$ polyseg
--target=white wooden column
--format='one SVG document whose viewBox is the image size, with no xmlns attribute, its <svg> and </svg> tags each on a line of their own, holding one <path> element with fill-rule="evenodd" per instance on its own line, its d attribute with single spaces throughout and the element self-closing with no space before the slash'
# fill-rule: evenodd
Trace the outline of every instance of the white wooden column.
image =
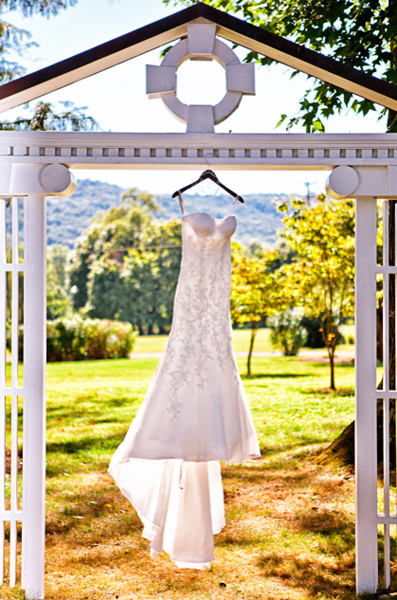
<svg viewBox="0 0 397 600">
<path fill-rule="evenodd" d="M 356 284 L 355 293 L 356 353 L 355 366 L 356 390 L 355 451 L 356 495 L 356 579 L 357 593 L 375 593 L 378 586 L 377 509 L 377 434 L 376 411 L 377 407 L 376 392 L 376 251 L 377 205 L 375 197 L 359 197 L 356 201 Z"/>
<path fill-rule="evenodd" d="M 25 201 L 24 253 L 25 263 L 24 332 L 24 434 L 23 457 L 24 472 L 23 483 L 23 510 L 25 517 L 23 524 L 23 565 L 22 582 L 28 599 L 44 599 L 45 505 L 45 421 L 46 409 L 45 386 L 46 346 L 46 229 L 45 196 L 41 194 L 30 194 Z"/>
<path fill-rule="evenodd" d="M 12 263 L 7 263 L 5 253 L 6 225 L 4 200 L 0 208 L 0 362 L 0 384 L 2 391 L 0 402 L 0 584 L 3 584 L 4 556 L 4 524 L 10 522 L 10 573 L 9 582 L 12 587 L 16 585 L 17 543 L 17 522 L 22 522 L 22 561 L 21 586 L 25 591 L 27 600 L 44 600 L 45 502 L 45 417 L 46 409 L 45 386 L 46 358 L 46 224 L 45 199 L 46 195 L 69 196 L 77 189 L 73 176 L 64 165 L 41 164 L 26 165 L 14 164 L 8 169 L 0 164 L 0 196 L 12 197 Z M 5 374 L 5 358 L 6 280 L 5 275 L 10 270 L 12 274 L 12 345 L 11 386 L 6 387 Z M 5 399 L 11 396 L 11 495 L 10 510 L 5 510 L 4 498 L 6 426 Z M 18 289 L 20 272 L 24 272 L 24 329 L 23 386 L 19 388 L 18 377 Z M 22 510 L 18 509 L 18 398 L 23 396 L 23 473 Z M 24 261 L 20 264 L 18 248 L 18 217 L 19 199 L 24 195 Z"/>
</svg>

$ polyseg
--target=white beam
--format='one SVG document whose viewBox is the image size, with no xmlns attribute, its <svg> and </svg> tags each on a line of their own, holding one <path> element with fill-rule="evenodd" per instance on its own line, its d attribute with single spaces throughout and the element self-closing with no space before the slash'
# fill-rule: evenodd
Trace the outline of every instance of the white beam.
<svg viewBox="0 0 397 600">
<path fill-rule="evenodd" d="M 8 169 L 11 164 L 21 165 L 58 163 L 74 169 L 202 169 L 210 165 L 219 170 L 330 170 L 341 165 L 359 168 L 375 167 L 383 169 L 397 166 L 397 134 L 255 134 L 165 133 L 43 132 L 5 132 L 0 132 L 0 169 Z M 389 171 L 390 184 L 394 190 L 397 186 L 397 175 Z M 366 169 L 374 183 L 376 173 Z M 0 175 L 0 185 L 4 180 L 3 171 Z M 383 189 L 382 194 L 389 193 L 389 189 Z"/>
<path fill-rule="evenodd" d="M 14 163 L 3 161 L 0 156 L 0 196 L 17 196 L 22 197 L 31 194 L 43 194 L 47 196 L 57 196 L 66 197 L 71 195 L 75 192 L 77 185 L 74 176 L 64 164 L 60 163 L 50 164 L 46 163 L 38 164 L 30 162 L 26 164 L 19 162 Z M 19 265 L 19 270 L 23 270 L 23 265 Z"/>
</svg>

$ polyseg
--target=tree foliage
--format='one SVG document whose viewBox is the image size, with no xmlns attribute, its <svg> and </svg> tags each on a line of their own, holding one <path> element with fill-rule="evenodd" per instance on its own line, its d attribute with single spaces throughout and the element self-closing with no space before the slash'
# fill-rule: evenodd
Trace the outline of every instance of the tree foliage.
<svg viewBox="0 0 397 600">
<path fill-rule="evenodd" d="M 280 276 L 284 278 L 284 288 L 295 306 L 302 305 L 307 316 L 321 319 L 323 336 L 330 362 L 330 387 L 335 390 L 334 361 L 340 326 L 344 317 L 353 316 L 354 306 L 354 209 L 353 200 L 333 201 L 320 194 L 314 207 L 299 199 L 292 200 L 290 204 L 282 203 L 279 208 L 285 215 L 284 219 L 285 229 L 282 235 L 296 252 L 295 261 L 279 270 Z"/>
<path fill-rule="evenodd" d="M 259 251 L 256 246 L 254 255 L 252 247 L 248 249 L 248 256 L 239 244 L 233 242 L 232 263 L 231 309 L 231 320 L 237 324 L 248 324 L 251 329 L 251 338 L 247 361 L 247 375 L 251 375 L 251 361 L 257 330 L 266 317 L 274 311 L 280 309 L 281 303 L 281 297 L 278 290 L 274 285 L 273 265 L 278 253 Z"/>
<path fill-rule="evenodd" d="M 320 0 L 249 0 L 206 0 L 206 3 L 230 13 L 235 13 L 249 22 L 315 51 L 320 52 L 371 75 L 375 75 L 389 82 L 397 84 L 397 4 L 394 0 Z M 388 111 L 368 100 L 359 98 L 350 93 L 322 81 L 309 77 L 310 84 L 299 102 L 299 109 L 295 115 L 282 114 L 278 125 L 285 123 L 288 130 L 295 125 L 303 126 L 307 132 L 324 131 L 325 127 L 324 123 L 330 116 L 349 109 L 364 116 L 370 111 L 377 111 L 381 119 Z M 273 60 L 251 51 L 246 57 L 246 61 L 257 61 L 264 65 L 273 64 Z M 388 127 L 390 131 L 397 131 L 396 113 L 390 111 L 388 117 Z M 174 0 L 174 5 L 179 4 L 190 5 L 197 3 L 197 0 Z M 291 79 L 299 72 L 292 71 Z M 172 0 L 163 0 L 168 5 Z"/>
<path fill-rule="evenodd" d="M 22 56 L 30 47 L 38 45 L 31 38 L 31 34 L 25 29 L 19 28 L 4 20 L 3 15 L 9 13 L 18 11 L 25 17 L 31 17 L 37 13 L 45 17 L 55 16 L 63 9 L 76 4 L 78 0 L 0 0 L 0 83 L 5 83 L 24 74 L 24 70 L 22 66 L 14 60 L 8 60 L 8 56 L 16 54 Z"/>
<path fill-rule="evenodd" d="M 176 221 L 163 222 L 153 218 L 153 212 L 160 210 L 151 195 L 132 189 L 123 195 L 123 203 L 118 207 L 113 207 L 95 219 L 85 236 L 79 241 L 69 274 L 75 309 L 83 309 L 92 318 L 118 319 L 131 322 L 142 332 L 151 333 L 154 328 L 162 332 L 167 330 L 171 324 L 174 294 L 179 272 L 181 252 L 181 236 L 180 223 Z"/>
<path fill-rule="evenodd" d="M 65 317 L 71 313 L 71 304 L 69 296 L 67 277 L 66 278 L 67 259 L 69 248 L 62 246 L 52 246 L 47 249 L 47 319 L 51 320 Z"/>
<path fill-rule="evenodd" d="M 58 15 L 60 11 L 76 4 L 78 0 L 0 0 L 0 84 L 6 83 L 25 74 L 25 70 L 21 64 L 15 60 L 15 56 L 22 56 L 32 47 L 38 44 L 31 39 L 29 31 L 19 28 L 4 20 L 3 15 L 17 11 L 25 17 L 32 17 L 35 13 L 47 18 Z M 13 121 L 4 121 L 0 123 L 0 130 L 23 130 L 64 131 L 69 130 L 74 131 L 98 128 L 98 124 L 93 117 L 85 115 L 86 107 L 81 108 L 75 107 L 71 101 L 60 102 L 58 106 L 45 102 L 40 101 L 36 105 L 31 115 L 27 117 L 19 117 Z"/>
<path fill-rule="evenodd" d="M 99 128 L 97 121 L 92 117 L 85 114 L 86 107 L 81 108 L 75 107 L 71 101 L 59 102 L 60 108 L 50 103 L 39 101 L 35 107 L 33 113 L 30 117 L 19 117 L 13 121 L 7 120 L 0 122 L 0 130 L 12 131 L 17 130 L 48 131 L 67 131 L 94 130 Z M 59 112 L 61 106 L 64 109 Z"/>
</svg>

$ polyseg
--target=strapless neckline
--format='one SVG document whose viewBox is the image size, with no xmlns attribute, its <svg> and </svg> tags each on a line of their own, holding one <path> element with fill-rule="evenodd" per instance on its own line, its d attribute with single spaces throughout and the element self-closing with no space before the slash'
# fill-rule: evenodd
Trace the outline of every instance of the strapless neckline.
<svg viewBox="0 0 397 600">
<path fill-rule="evenodd" d="M 216 222 L 222 222 L 228 219 L 228 218 L 232 218 L 236 220 L 236 219 L 235 215 L 228 215 L 221 219 L 217 219 L 215 218 L 210 214 L 206 212 L 199 212 L 195 213 L 190 213 L 183 216 L 181 220 L 183 220 L 190 216 L 194 216 L 203 215 L 209 216 L 210 218 Z"/>
<path fill-rule="evenodd" d="M 196 213 L 191 213 L 182 217 L 183 229 L 190 228 L 198 238 L 208 239 L 213 238 L 218 244 L 220 239 L 230 239 L 236 229 L 237 221 L 234 215 L 227 215 L 222 219 L 216 219 L 208 213 L 204 212 L 200 212 Z"/>
</svg>

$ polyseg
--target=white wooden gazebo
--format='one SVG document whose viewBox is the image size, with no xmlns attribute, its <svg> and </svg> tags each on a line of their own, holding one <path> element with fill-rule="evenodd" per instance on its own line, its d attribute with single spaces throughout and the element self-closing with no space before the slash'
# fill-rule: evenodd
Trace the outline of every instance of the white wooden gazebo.
<svg viewBox="0 0 397 600">
<path fill-rule="evenodd" d="M 327 192 L 335 198 L 352 197 L 356 199 L 356 576 L 358 593 L 376 591 L 378 586 L 378 525 L 384 526 L 385 586 L 390 585 L 390 525 L 397 524 L 397 514 L 390 512 L 389 473 L 390 448 L 388 442 L 390 403 L 397 400 L 397 391 L 389 388 L 389 275 L 397 275 L 397 266 L 389 264 L 388 231 L 388 200 L 397 198 L 397 134 L 326 135 L 292 134 L 216 134 L 213 127 L 238 108 L 242 95 L 255 92 L 253 66 L 242 64 L 222 38 L 271 58 L 389 108 L 397 110 L 397 87 L 358 71 L 203 4 L 199 3 L 161 20 L 97 47 L 0 87 L 0 112 L 5 111 L 183 37 L 165 57 L 161 65 L 149 66 L 147 72 L 147 91 L 151 97 L 159 97 L 177 118 L 187 123 L 187 133 L 176 134 L 13 132 L 0 132 L 0 196 L 12 199 L 12 260 L 6 257 L 6 202 L 0 201 L 0 360 L 1 364 L 0 431 L 0 579 L 3 584 L 5 523 L 10 522 L 10 586 L 16 585 L 17 543 L 17 524 L 22 523 L 22 585 L 28 599 L 44 598 L 45 501 L 45 405 L 46 327 L 46 225 L 45 202 L 48 195 L 69 197 L 77 189 L 70 169 L 88 168 L 137 169 L 201 169 L 282 170 L 329 170 Z M 218 61 L 226 70 L 226 95 L 217 106 L 186 106 L 178 100 L 175 85 L 175 72 L 182 62 L 191 58 Z M 383 279 L 384 301 L 384 390 L 376 389 L 376 282 L 380 275 Z M 384 499 L 382 513 L 377 510 L 377 401 L 384 401 Z M 5 510 L 5 470 L 6 398 L 11 398 L 11 503 Z M 23 381 L 18 372 L 18 289 L 21 273 L 24 281 L 24 362 Z M 6 317 L 6 296 L 11 294 L 12 316 L 12 344 L 11 383 L 5 379 Z M 23 490 L 21 499 L 18 489 L 18 406 L 23 406 Z M 377 199 L 384 199 L 384 217 L 383 264 L 377 265 Z M 19 256 L 20 208 L 23 203 L 24 257 Z M 11 273 L 11 290 L 6 286 L 6 273 Z"/>
</svg>

